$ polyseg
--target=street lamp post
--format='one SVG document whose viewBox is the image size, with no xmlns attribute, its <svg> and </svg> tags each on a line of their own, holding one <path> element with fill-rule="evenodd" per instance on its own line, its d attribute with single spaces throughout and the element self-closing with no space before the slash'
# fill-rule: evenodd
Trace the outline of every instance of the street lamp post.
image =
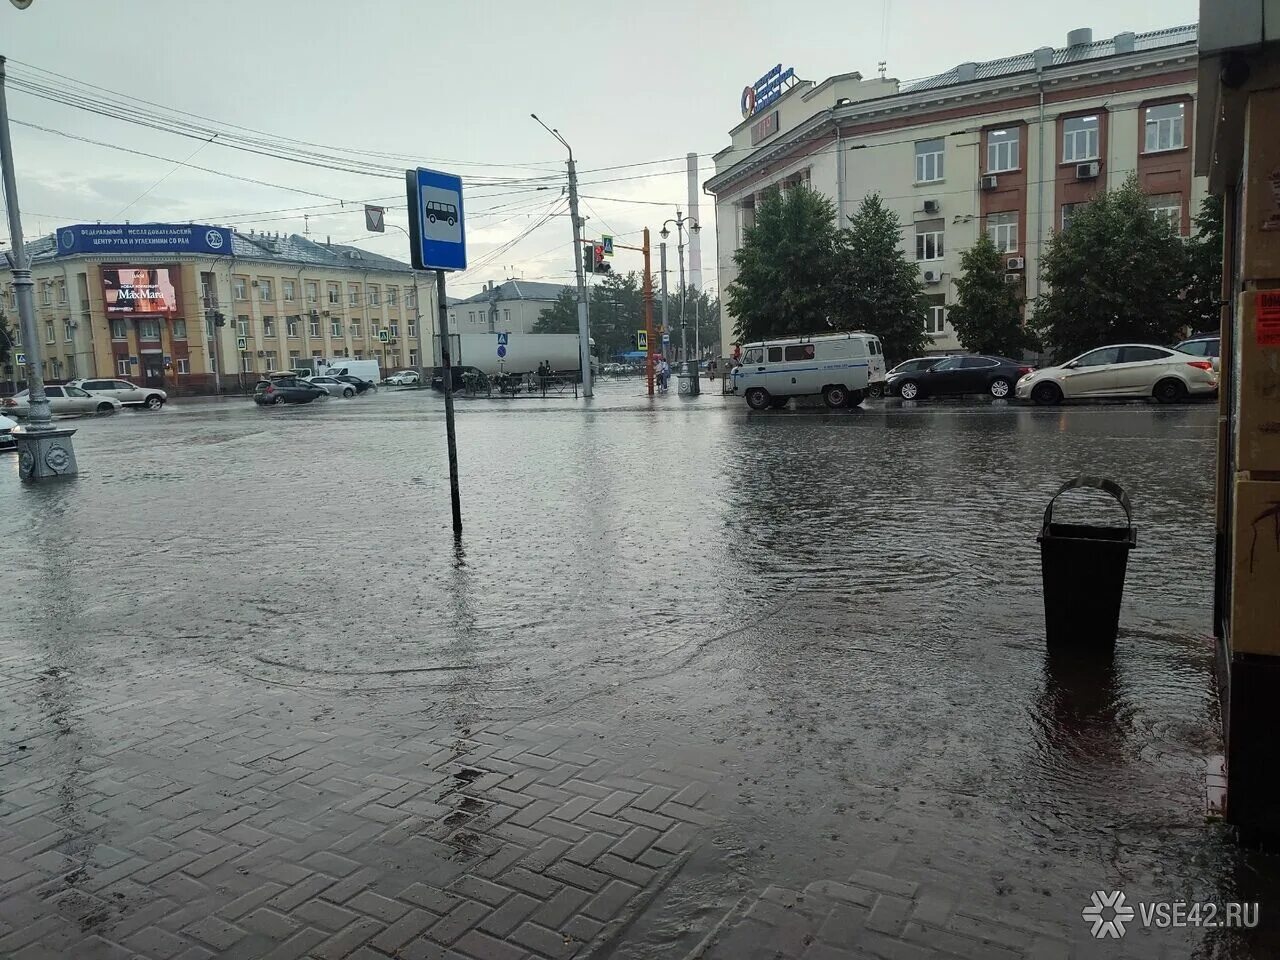
<svg viewBox="0 0 1280 960">
<path fill-rule="evenodd" d="M 693 218 L 684 216 L 678 209 L 676 218 L 665 221 L 660 234 L 664 239 L 671 235 L 667 225 L 674 223 L 677 227 L 679 271 L 679 290 L 681 298 L 681 351 L 684 368 L 684 379 L 688 394 L 696 395 L 700 393 L 697 359 L 689 361 L 687 342 L 686 307 L 687 294 L 685 286 L 684 263 L 684 248 L 683 231 L 687 222 L 694 233 L 700 231 L 700 224 Z"/>
<path fill-rule="evenodd" d="M 0 55 L 0 171 L 7 205 L 12 251 L 9 256 L 24 344 L 29 401 L 27 424 L 14 429 L 11 434 L 19 453 L 19 475 L 25 481 L 35 481 L 51 477 L 76 475 L 77 466 L 71 439 L 76 430 L 54 428 L 51 423 L 50 406 L 45 392 L 40 341 L 37 333 L 30 260 L 25 248 L 22 231 L 5 89 L 5 58 Z"/>
</svg>

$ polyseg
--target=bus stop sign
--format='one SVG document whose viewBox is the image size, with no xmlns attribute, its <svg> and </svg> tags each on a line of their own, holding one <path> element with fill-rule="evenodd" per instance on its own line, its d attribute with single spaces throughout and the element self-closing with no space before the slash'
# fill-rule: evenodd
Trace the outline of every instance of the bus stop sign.
<svg viewBox="0 0 1280 960">
<path fill-rule="evenodd" d="M 416 269 L 449 271 L 465 270 L 467 265 L 461 177 L 423 168 L 406 172 L 407 198 L 410 215 L 411 256 L 412 264 Z"/>
</svg>

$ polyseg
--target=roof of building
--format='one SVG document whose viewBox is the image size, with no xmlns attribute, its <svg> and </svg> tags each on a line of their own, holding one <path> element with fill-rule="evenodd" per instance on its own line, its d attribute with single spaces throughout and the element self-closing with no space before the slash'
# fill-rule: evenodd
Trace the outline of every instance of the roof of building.
<svg viewBox="0 0 1280 960">
<path fill-rule="evenodd" d="M 408 272 L 413 269 L 407 263 L 350 245 L 316 242 L 305 236 L 294 234 L 243 233 L 232 230 L 232 249 L 234 258 L 318 266 L 354 270 L 370 270 L 390 272 Z M 56 258 L 56 242 L 53 234 L 26 241 L 27 251 L 34 264 Z M 181 255 L 151 252 L 144 255 L 149 257 Z M 113 258 L 127 257 L 125 254 L 109 254 Z"/>
<path fill-rule="evenodd" d="M 512 279 L 496 285 L 492 288 L 483 290 L 473 296 L 457 301 L 459 303 L 467 303 L 488 302 L 492 299 L 507 301 L 520 300 L 554 301 L 561 295 L 562 291 L 574 289 L 566 285 Z"/>
<path fill-rule="evenodd" d="M 971 76 L 961 79 L 961 64 L 941 74 L 919 80 L 903 82 L 899 92 L 908 93 L 944 87 L 974 80 L 984 80 L 1036 70 L 1034 51 L 1017 55 L 965 66 L 976 67 Z M 1196 23 L 1133 34 L 1134 52 L 1148 51 L 1161 48 L 1196 43 L 1198 32 Z M 1085 44 L 1053 49 L 1051 65 L 1056 66 L 1108 57 L 1117 54 L 1116 38 L 1112 37 Z"/>
</svg>

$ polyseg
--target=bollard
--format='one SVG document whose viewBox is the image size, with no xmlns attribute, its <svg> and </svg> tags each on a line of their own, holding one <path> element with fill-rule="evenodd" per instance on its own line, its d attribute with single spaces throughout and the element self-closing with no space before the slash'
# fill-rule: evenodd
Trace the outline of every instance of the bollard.
<svg viewBox="0 0 1280 960">
<path fill-rule="evenodd" d="M 1047 644 L 1052 648 L 1082 650 L 1110 650 L 1116 638 L 1126 573 L 1128 552 L 1136 546 L 1137 530 L 1133 525 L 1129 499 L 1123 489 L 1113 481 L 1091 476 L 1080 476 L 1064 484 L 1047 506 L 1039 536 Z M 1064 492 L 1081 487 L 1099 488 L 1115 498 L 1125 512 L 1126 526 L 1054 523 L 1052 513 L 1055 502 Z"/>
</svg>

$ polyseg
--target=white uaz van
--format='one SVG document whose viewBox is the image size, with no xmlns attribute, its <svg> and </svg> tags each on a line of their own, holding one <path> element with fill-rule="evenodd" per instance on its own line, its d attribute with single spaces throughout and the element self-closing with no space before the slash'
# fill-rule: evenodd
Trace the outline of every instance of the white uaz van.
<svg viewBox="0 0 1280 960">
<path fill-rule="evenodd" d="M 742 364 L 732 372 L 732 391 L 741 394 L 754 410 L 783 406 L 792 396 L 821 395 L 828 406 L 833 408 L 860 404 L 866 397 L 872 384 L 885 381 L 885 365 L 880 341 L 876 336 L 864 333 L 837 334 L 781 339 L 743 345 Z"/>
</svg>

